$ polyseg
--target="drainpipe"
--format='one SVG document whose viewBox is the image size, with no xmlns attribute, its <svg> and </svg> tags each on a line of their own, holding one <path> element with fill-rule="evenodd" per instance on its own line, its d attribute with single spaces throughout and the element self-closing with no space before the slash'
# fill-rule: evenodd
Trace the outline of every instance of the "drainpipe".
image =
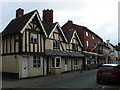
<svg viewBox="0 0 120 90">
<path fill-rule="evenodd" d="M 43 76 L 45 76 L 44 69 L 45 71 L 44 66 L 45 62 L 44 64 L 45 56 L 45 37 L 43 37 L 43 44 L 44 48 L 43 51 L 44 49 L 43 54 Z"/>
</svg>

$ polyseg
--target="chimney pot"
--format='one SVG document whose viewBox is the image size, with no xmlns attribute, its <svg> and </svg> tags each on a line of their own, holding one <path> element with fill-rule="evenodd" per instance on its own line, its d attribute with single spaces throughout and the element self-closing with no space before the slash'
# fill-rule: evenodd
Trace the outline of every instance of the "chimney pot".
<svg viewBox="0 0 120 90">
<path fill-rule="evenodd" d="M 24 12 L 24 10 L 20 8 L 16 10 L 16 18 L 22 16 L 23 16 Z"/>
</svg>

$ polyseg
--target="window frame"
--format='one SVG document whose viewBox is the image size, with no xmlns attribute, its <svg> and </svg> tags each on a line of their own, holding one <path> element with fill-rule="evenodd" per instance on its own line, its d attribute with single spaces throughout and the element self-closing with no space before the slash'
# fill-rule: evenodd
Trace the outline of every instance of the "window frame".
<svg viewBox="0 0 120 90">
<path fill-rule="evenodd" d="M 72 50 L 74 51 L 78 51 L 78 44 L 74 43 L 72 45 Z"/>
<path fill-rule="evenodd" d="M 35 68 L 41 68 L 41 57 L 39 56 L 33 56 L 33 58 L 32 63 L 33 61 L 32 67 Z M 35 57 L 37 58 L 34 58 Z M 35 65 L 35 66 L 34 67 L 34 65 Z"/>
<path fill-rule="evenodd" d="M 93 35 L 92 36 L 93 41 L 95 39 Z"/>
<path fill-rule="evenodd" d="M 58 49 L 60 48 L 60 41 L 58 40 L 54 40 L 53 43 L 53 48 Z"/>
<path fill-rule="evenodd" d="M 31 33 L 30 33 L 30 42 L 35 43 L 39 42 L 38 41 L 38 39 L 37 34 Z M 33 40 L 31 40 L 32 39 L 33 37 Z M 35 42 L 35 40 L 36 40 L 36 41 Z"/>
<path fill-rule="evenodd" d="M 51 63 L 51 68 L 61 68 L 61 57 L 53 57 Z M 57 59 L 59 59 L 59 66 L 57 66 Z"/>
<path fill-rule="evenodd" d="M 89 41 L 86 41 L 86 45 L 88 49 L 89 46 Z"/>
<path fill-rule="evenodd" d="M 80 66 L 79 60 L 77 59 L 75 59 L 74 62 L 74 66 Z"/>
<path fill-rule="evenodd" d="M 87 38 L 89 36 L 87 30 L 86 33 Z"/>
</svg>

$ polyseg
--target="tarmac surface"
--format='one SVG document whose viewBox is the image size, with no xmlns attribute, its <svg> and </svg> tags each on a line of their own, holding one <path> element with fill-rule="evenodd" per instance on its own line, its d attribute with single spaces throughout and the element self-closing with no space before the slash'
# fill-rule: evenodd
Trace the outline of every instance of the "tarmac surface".
<svg viewBox="0 0 120 90">
<path fill-rule="evenodd" d="M 96 70 L 85 70 L 87 71 L 83 71 L 82 73 L 79 71 L 73 71 L 61 74 L 53 75 L 49 75 L 37 77 L 22 79 L 15 79 L 4 77 L 2 77 L 2 88 L 28 88 L 33 85 L 38 83 L 42 83 L 43 85 L 43 83 L 55 81 L 64 79 L 74 77 L 82 74 L 86 74 L 94 71 Z"/>
</svg>

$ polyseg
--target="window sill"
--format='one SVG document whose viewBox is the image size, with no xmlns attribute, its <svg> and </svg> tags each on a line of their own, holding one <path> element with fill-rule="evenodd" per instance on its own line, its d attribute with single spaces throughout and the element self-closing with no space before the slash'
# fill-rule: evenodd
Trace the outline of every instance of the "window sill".
<svg viewBox="0 0 120 90">
<path fill-rule="evenodd" d="M 42 67 L 32 67 L 35 69 L 40 69 Z"/>
<path fill-rule="evenodd" d="M 73 65 L 76 66 L 81 66 L 79 65 Z"/>
<path fill-rule="evenodd" d="M 32 43 L 37 44 L 39 42 L 29 42 Z"/>
<path fill-rule="evenodd" d="M 50 67 L 53 69 L 61 69 L 61 67 Z"/>
</svg>

